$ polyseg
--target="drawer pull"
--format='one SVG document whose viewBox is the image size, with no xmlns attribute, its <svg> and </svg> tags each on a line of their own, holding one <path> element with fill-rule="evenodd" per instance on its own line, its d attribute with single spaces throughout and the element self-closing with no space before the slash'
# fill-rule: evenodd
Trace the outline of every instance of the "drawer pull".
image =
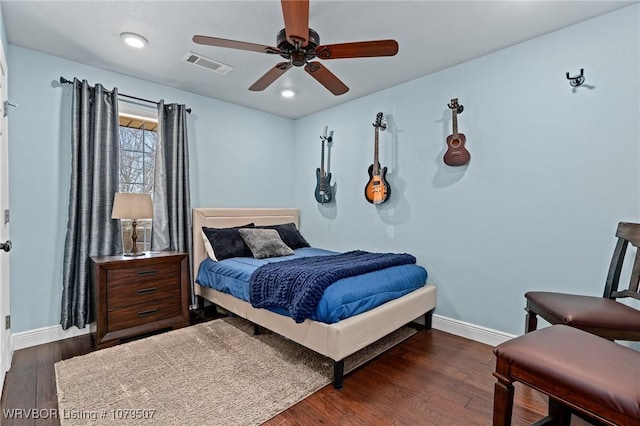
<svg viewBox="0 0 640 426">
<path fill-rule="evenodd" d="M 149 270 L 139 271 L 137 273 L 138 276 L 148 276 L 155 275 L 157 271 L 152 269 L 153 270 Z"/>
<path fill-rule="evenodd" d="M 157 312 L 157 309 L 148 309 L 150 310 L 142 311 L 138 312 L 138 317 L 143 317 L 151 315 Z"/>
<path fill-rule="evenodd" d="M 156 286 L 151 288 L 141 289 L 137 290 L 137 292 L 139 295 L 143 295 L 155 293 L 157 290 Z"/>
</svg>

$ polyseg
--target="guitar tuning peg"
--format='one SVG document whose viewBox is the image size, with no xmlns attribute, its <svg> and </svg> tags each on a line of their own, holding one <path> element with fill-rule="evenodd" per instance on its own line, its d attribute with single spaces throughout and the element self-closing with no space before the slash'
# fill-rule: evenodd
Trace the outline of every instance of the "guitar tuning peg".
<svg viewBox="0 0 640 426">
<path fill-rule="evenodd" d="M 334 131 L 332 130 L 328 132 L 327 142 L 330 143 L 332 142 L 332 138 Z"/>
</svg>

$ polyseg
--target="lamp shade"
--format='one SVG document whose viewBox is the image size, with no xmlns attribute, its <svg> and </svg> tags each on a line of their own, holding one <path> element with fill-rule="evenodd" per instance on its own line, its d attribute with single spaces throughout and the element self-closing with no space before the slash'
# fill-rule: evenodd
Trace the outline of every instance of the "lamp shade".
<svg viewBox="0 0 640 426">
<path fill-rule="evenodd" d="M 112 214 L 112 219 L 144 219 L 153 218 L 153 206 L 151 196 L 150 194 L 142 193 L 116 193 L 114 199 Z"/>
</svg>

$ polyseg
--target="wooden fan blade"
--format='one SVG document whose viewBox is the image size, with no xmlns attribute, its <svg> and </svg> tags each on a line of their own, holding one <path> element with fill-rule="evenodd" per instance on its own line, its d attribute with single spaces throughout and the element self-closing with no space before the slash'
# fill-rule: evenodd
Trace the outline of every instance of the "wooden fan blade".
<svg viewBox="0 0 640 426">
<path fill-rule="evenodd" d="M 324 45 L 318 46 L 315 50 L 316 56 L 320 59 L 335 59 L 350 58 L 369 57 L 392 56 L 396 55 L 398 51 L 398 43 L 394 40 L 378 40 L 376 41 L 369 41 Z"/>
<path fill-rule="evenodd" d="M 337 96 L 346 93 L 349 89 L 343 82 L 319 62 L 309 62 L 304 68 L 307 73 L 308 73 L 332 93 Z"/>
<path fill-rule="evenodd" d="M 290 62 L 282 62 L 277 64 L 255 82 L 248 90 L 255 91 L 261 91 L 265 89 L 293 66 Z"/>
<path fill-rule="evenodd" d="M 309 0 L 281 0 L 286 35 L 289 42 L 293 45 L 298 44 L 302 47 L 306 46 L 308 42 L 309 30 Z"/>
<path fill-rule="evenodd" d="M 280 50 L 277 48 L 269 46 L 252 43 L 226 39 L 199 35 L 193 35 L 193 42 L 198 44 L 221 47 L 266 53 L 273 54 L 279 54 Z"/>
</svg>

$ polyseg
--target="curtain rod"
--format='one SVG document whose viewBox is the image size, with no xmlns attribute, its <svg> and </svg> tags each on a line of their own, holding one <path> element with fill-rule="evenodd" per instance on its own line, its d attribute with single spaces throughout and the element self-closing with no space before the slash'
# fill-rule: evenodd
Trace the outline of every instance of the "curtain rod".
<svg viewBox="0 0 640 426">
<path fill-rule="evenodd" d="M 146 99 L 133 96 L 121 93 L 118 93 L 118 96 L 120 96 L 140 101 L 154 104 L 158 105 L 158 102 L 153 101 Z M 61 84 L 73 84 L 73 81 L 65 78 L 61 76 L 59 80 Z M 191 108 L 187 108 L 186 111 L 191 114 Z"/>
</svg>

